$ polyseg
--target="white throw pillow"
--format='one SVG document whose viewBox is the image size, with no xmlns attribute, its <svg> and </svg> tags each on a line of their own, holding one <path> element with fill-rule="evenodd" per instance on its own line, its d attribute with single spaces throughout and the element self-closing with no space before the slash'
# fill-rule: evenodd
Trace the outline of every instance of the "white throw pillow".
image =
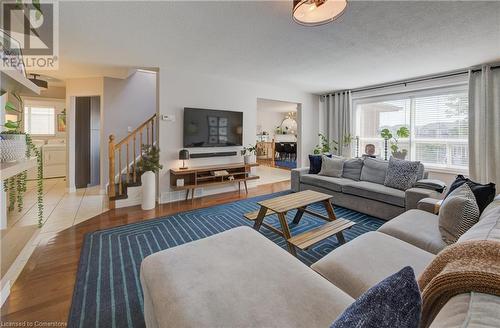
<svg viewBox="0 0 500 328">
<path fill-rule="evenodd" d="M 458 238 L 470 229 L 475 224 L 479 221 L 480 213 L 474 194 L 467 184 L 463 184 L 463 185 L 452 191 L 446 198 L 440 206 L 438 219 L 439 221 L 439 229 L 443 239 L 448 245 L 456 242 Z"/>
<path fill-rule="evenodd" d="M 322 155 L 322 163 L 320 172 L 318 174 L 320 175 L 334 177 L 342 177 L 343 169 L 343 167 L 345 159 L 340 157 L 334 157 L 330 158 L 326 156 Z"/>
</svg>

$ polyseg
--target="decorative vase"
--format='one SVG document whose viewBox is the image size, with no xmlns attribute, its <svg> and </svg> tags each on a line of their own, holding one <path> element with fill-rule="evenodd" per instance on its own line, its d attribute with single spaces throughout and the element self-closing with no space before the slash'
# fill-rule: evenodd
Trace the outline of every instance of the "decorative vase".
<svg viewBox="0 0 500 328">
<path fill-rule="evenodd" d="M 155 208 L 155 197 L 156 191 L 155 174 L 151 171 L 146 171 L 141 175 L 142 193 L 142 204 L 141 206 L 142 210 L 150 210 Z"/>
<path fill-rule="evenodd" d="M 404 149 L 401 151 L 392 152 L 392 156 L 395 158 L 403 160 L 405 159 L 407 154 L 407 150 Z"/>
<path fill-rule="evenodd" d="M 21 160 L 26 158 L 26 152 L 27 148 L 26 141 L 26 135 L 22 134 L 3 134 L 3 132 L 0 136 L 0 162 L 8 162 Z"/>
<path fill-rule="evenodd" d="M 256 162 L 256 155 L 244 155 L 244 163 L 247 164 L 252 164 Z"/>
</svg>

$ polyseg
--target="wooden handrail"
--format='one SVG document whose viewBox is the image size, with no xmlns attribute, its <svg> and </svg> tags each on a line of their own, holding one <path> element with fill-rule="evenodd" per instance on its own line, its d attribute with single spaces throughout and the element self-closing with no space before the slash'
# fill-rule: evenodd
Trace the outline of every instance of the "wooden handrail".
<svg viewBox="0 0 500 328">
<path fill-rule="evenodd" d="M 155 145 L 155 131 L 157 131 L 157 126 L 158 120 L 156 119 L 157 115 L 155 113 L 154 115 L 141 124 L 116 144 L 114 135 L 110 135 L 108 148 L 109 154 L 109 186 L 110 208 L 114 208 L 114 202 L 110 199 L 116 196 L 123 195 L 125 187 L 130 181 L 137 182 L 137 154 L 136 147 L 139 147 L 138 152 L 139 160 L 142 159 L 143 130 L 146 129 L 146 135 L 147 145 Z M 122 167 L 122 147 L 126 145 L 125 154 L 126 157 L 125 162 L 126 167 Z M 133 160 L 130 159 L 130 143 L 133 143 Z M 115 178 L 118 173 L 118 189 L 117 191 Z M 122 174 L 124 170 L 126 173 L 125 181 L 123 181 Z M 118 161 L 116 160 L 116 152 L 118 152 Z M 118 169 L 116 172 L 116 163 L 118 163 Z M 137 139 L 139 139 L 139 145 L 137 145 Z"/>
<path fill-rule="evenodd" d="M 155 114 L 147 120 L 138 127 L 131 132 L 119 142 L 116 145 L 116 147 L 118 147 L 122 145 L 126 142 L 130 140 L 129 139 L 135 135 L 140 131 L 142 131 L 147 125 L 153 121 L 155 120 L 156 114 Z"/>
</svg>

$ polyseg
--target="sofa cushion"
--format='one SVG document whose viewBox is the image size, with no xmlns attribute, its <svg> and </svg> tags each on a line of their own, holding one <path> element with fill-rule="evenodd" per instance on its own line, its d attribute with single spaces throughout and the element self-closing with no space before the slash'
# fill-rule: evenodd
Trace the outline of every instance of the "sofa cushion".
<svg viewBox="0 0 500 328">
<path fill-rule="evenodd" d="M 342 192 L 342 186 L 346 185 L 353 182 L 353 181 L 349 179 L 329 177 L 327 176 L 322 176 L 314 174 L 305 174 L 300 177 L 301 184 L 302 183 L 322 188 L 338 192 Z"/>
<path fill-rule="evenodd" d="M 421 298 L 419 288 L 412 268 L 407 266 L 398 272 L 386 278 L 363 294 L 340 315 L 329 328 L 372 327 L 383 328 L 391 328 L 395 327 L 406 328 L 418 328 L 420 319 L 421 307 Z"/>
<path fill-rule="evenodd" d="M 386 277 L 400 270 L 406 266 L 412 266 L 416 276 L 421 274 L 425 268 L 432 260 L 435 256 L 428 252 L 386 234 L 372 231 L 366 233 L 339 247 L 312 265 L 313 269 L 322 275 L 336 286 L 340 288 L 353 297 L 357 298 L 367 290 Z"/>
<path fill-rule="evenodd" d="M 362 169 L 363 165 L 363 160 L 360 158 L 355 158 L 353 159 L 345 160 L 343 170 L 342 177 L 350 179 L 355 181 L 359 181 L 360 179 Z"/>
<path fill-rule="evenodd" d="M 430 328 L 460 328 L 469 327 L 493 328 L 500 327 L 500 297 L 488 294 L 472 292 L 457 295 L 453 297 L 446 303 L 430 325 Z"/>
<path fill-rule="evenodd" d="M 330 156 L 332 155 L 309 155 L 310 166 L 309 167 L 309 174 L 317 174 L 320 172 L 322 164 L 322 156 L 332 157 Z"/>
<path fill-rule="evenodd" d="M 500 241 L 500 195 L 495 200 L 488 205 L 481 215 L 479 221 L 464 234 L 459 238 L 458 242 L 472 240 L 496 240 Z"/>
<path fill-rule="evenodd" d="M 479 209 L 475 197 L 468 184 L 464 184 L 451 192 L 441 205 L 438 216 L 439 222 L 439 229 L 443 239 L 448 245 L 456 242 L 458 238 L 471 228 L 479 219 Z"/>
<path fill-rule="evenodd" d="M 439 229 L 439 223 L 438 216 L 425 211 L 412 209 L 387 222 L 378 229 L 378 231 L 389 235 L 418 247 L 433 254 L 437 254 L 448 245 L 443 240 Z"/>
<path fill-rule="evenodd" d="M 405 192 L 397 189 L 392 188 L 379 184 L 366 181 L 361 181 L 357 182 L 352 182 L 342 187 L 342 192 L 363 197 L 398 206 L 405 207 Z"/>
<path fill-rule="evenodd" d="M 362 169 L 361 174 L 360 180 L 365 181 L 371 182 L 383 185 L 385 181 L 388 165 L 388 161 L 372 158 L 365 158 Z"/>
<path fill-rule="evenodd" d="M 386 186 L 402 190 L 406 190 L 414 186 L 417 180 L 418 176 L 418 169 L 421 162 L 415 161 L 410 161 L 397 159 L 392 157 L 389 162 L 385 179 L 384 184 Z"/>
<path fill-rule="evenodd" d="M 479 207 L 481 214 L 488 204 L 492 202 L 495 197 L 496 192 L 495 183 L 480 184 L 469 179 L 464 177 L 463 175 L 457 175 L 457 177 L 451 185 L 447 194 L 445 198 L 449 196 L 455 189 L 465 184 L 469 185 L 476 199 Z"/>
<path fill-rule="evenodd" d="M 354 301 L 351 297 L 327 281 L 290 254 L 254 230 L 248 227 L 239 227 L 207 238 L 191 242 L 153 254 L 145 258 L 141 265 L 141 281 L 144 292 L 144 312 L 147 327 L 220 327 L 223 323 L 224 327 L 263 327 L 271 325 L 277 327 L 328 327 L 340 313 Z"/>
<path fill-rule="evenodd" d="M 322 160 L 321 169 L 319 173 L 318 174 L 323 176 L 336 177 L 342 177 L 343 168 L 345 160 L 344 158 L 340 158 L 334 157 L 330 158 L 324 155 L 323 154 Z"/>
</svg>

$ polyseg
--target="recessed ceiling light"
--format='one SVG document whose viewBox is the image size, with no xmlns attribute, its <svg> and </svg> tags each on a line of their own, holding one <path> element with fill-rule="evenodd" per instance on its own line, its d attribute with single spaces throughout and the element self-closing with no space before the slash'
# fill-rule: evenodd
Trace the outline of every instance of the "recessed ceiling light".
<svg viewBox="0 0 500 328">
<path fill-rule="evenodd" d="M 299 24 L 306 26 L 316 26 L 325 24 L 333 21 L 342 15 L 347 7 L 347 0 L 293 0 L 293 20 Z"/>
</svg>

